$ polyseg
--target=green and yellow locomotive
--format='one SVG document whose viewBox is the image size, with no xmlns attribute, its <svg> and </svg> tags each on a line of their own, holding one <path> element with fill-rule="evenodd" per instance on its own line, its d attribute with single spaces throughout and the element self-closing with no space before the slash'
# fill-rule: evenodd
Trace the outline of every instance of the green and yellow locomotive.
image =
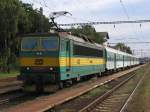
<svg viewBox="0 0 150 112">
<path fill-rule="evenodd" d="M 79 80 L 80 78 L 85 77 L 93 76 L 96 74 L 100 74 L 105 71 L 105 61 L 103 52 L 104 48 L 100 45 L 95 43 L 89 39 L 84 37 L 80 38 L 70 35 L 71 34 L 60 32 L 62 33 L 56 33 L 29 35 L 24 35 L 21 41 L 20 63 L 21 68 L 20 69 L 20 79 L 24 81 L 26 85 L 27 84 L 34 84 L 37 86 L 43 86 L 49 84 L 56 84 L 60 86 L 62 88 L 64 83 L 68 81 L 72 82 L 75 81 Z"/>
</svg>

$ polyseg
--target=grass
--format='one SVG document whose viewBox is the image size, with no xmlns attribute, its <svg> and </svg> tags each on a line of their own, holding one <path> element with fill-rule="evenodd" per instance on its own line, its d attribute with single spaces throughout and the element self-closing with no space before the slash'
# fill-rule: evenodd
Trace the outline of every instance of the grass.
<svg viewBox="0 0 150 112">
<path fill-rule="evenodd" d="M 92 91 L 88 92 L 89 93 L 79 97 L 81 99 L 89 99 L 100 94 L 105 92 L 109 87 L 107 85 L 103 85 L 97 88 Z"/>
<path fill-rule="evenodd" d="M 150 65 L 146 68 L 149 69 L 149 73 L 147 73 L 147 75 L 145 77 L 143 82 L 138 89 L 134 97 L 133 96 L 133 100 L 131 100 L 130 104 L 129 104 L 127 112 L 149 112 L 150 110 Z M 144 74 L 146 71 L 146 69 L 144 73 L 143 71 L 143 76 Z"/>
<path fill-rule="evenodd" d="M 19 71 L 16 71 L 14 70 L 9 73 L 6 73 L 0 72 L 0 80 L 2 78 L 15 77 L 19 74 Z"/>
</svg>

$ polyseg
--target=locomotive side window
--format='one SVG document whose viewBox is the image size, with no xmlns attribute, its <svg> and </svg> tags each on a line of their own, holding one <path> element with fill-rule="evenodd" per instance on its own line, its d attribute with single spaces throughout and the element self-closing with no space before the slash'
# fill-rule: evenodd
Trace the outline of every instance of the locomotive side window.
<svg viewBox="0 0 150 112">
<path fill-rule="evenodd" d="M 74 55 L 83 56 L 97 57 L 103 57 L 103 51 L 101 50 L 96 49 L 83 46 L 77 45 L 74 44 L 73 49 L 73 53 Z"/>
<path fill-rule="evenodd" d="M 61 51 L 63 51 L 63 53 L 66 49 L 66 44 L 65 40 L 62 39 L 61 42 Z"/>
</svg>

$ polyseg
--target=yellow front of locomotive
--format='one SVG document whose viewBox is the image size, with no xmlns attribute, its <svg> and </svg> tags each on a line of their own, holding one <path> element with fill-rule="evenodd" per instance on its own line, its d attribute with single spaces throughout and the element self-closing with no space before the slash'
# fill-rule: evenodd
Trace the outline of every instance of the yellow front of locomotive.
<svg viewBox="0 0 150 112">
<path fill-rule="evenodd" d="M 48 36 L 40 37 L 42 36 L 37 36 L 31 37 L 33 36 L 23 37 L 21 43 L 20 62 L 20 74 L 19 78 L 26 84 L 32 85 L 31 84 L 41 85 L 49 83 L 56 83 L 59 79 L 59 42 L 59 38 L 57 35 L 51 35 L 53 36 Z"/>
</svg>

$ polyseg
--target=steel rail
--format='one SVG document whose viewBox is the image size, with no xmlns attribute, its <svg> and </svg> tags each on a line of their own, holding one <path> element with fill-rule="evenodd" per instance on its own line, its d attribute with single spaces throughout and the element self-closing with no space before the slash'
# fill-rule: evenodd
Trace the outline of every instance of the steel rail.
<svg viewBox="0 0 150 112">
<path fill-rule="evenodd" d="M 25 94 L 23 93 L 19 93 L 21 94 L 17 94 L 12 96 L 13 95 L 7 96 L 7 97 L 0 100 L 0 105 L 2 105 L 8 103 L 12 100 L 14 100 L 21 97 L 25 96 Z"/>
<path fill-rule="evenodd" d="M 129 103 L 132 99 L 139 86 L 140 86 L 145 77 L 147 73 L 148 71 L 149 73 L 149 69 L 140 80 L 134 89 L 131 94 L 126 101 L 120 110 L 120 112 L 125 112 L 126 109 Z"/>
<path fill-rule="evenodd" d="M 103 95 L 98 98 L 88 105 L 79 111 L 80 112 L 91 112 L 91 109 L 92 111 L 95 107 L 96 106 L 107 98 L 116 90 L 121 87 L 132 78 L 137 74 L 133 74 L 133 75 L 126 79 L 125 80 L 114 87 Z"/>
</svg>

